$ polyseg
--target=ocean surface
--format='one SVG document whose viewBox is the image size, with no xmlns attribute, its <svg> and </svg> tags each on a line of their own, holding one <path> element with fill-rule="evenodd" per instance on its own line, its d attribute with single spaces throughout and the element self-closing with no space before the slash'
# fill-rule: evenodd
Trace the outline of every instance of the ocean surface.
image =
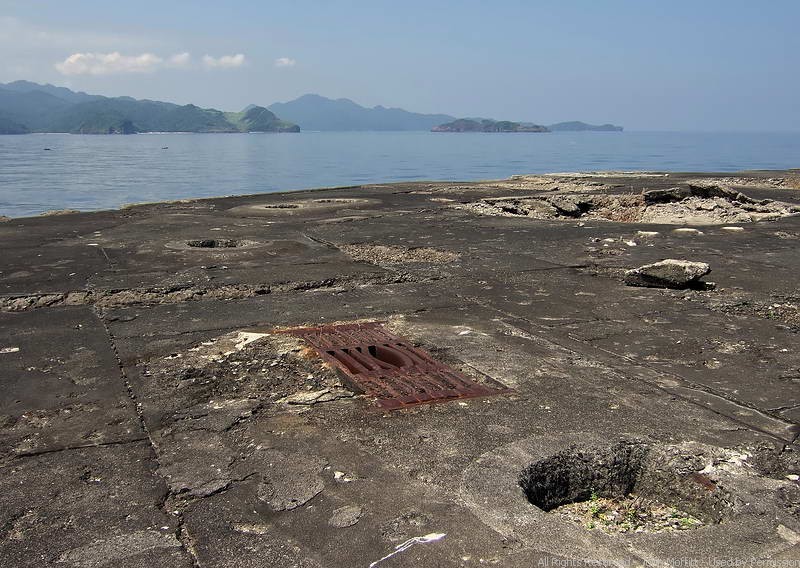
<svg viewBox="0 0 800 568">
<path fill-rule="evenodd" d="M 128 136 L 88 136 L 57 134 L 0 136 L 0 215 L 13 217 L 34 215 L 54 209 L 99 210 L 133 203 L 408 180 L 472 180 L 504 178 L 514 174 L 596 170 L 733 171 L 748 169 L 783 169 L 800 167 L 800 133 L 687 133 L 659 132 L 512 134 L 401 132 L 305 132 L 298 134 L 147 134 Z"/>
</svg>

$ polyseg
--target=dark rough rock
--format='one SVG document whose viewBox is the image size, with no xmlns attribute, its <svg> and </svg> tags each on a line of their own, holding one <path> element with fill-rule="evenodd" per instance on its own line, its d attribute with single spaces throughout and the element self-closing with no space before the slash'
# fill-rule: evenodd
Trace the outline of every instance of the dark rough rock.
<svg viewBox="0 0 800 568">
<path fill-rule="evenodd" d="M 662 261 L 646 265 L 627 271 L 624 278 L 625 283 L 630 286 L 682 289 L 691 287 L 697 284 L 700 278 L 711 272 L 710 266 L 706 263 L 672 259 L 667 259 Z"/>
</svg>

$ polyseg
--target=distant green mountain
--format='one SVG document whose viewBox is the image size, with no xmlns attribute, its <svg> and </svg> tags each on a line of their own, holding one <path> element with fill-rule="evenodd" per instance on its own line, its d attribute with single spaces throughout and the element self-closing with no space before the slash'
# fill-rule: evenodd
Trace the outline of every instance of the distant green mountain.
<svg viewBox="0 0 800 568">
<path fill-rule="evenodd" d="M 29 133 L 29 130 L 23 125 L 7 117 L 0 115 L 0 134 L 24 134 Z"/>
<path fill-rule="evenodd" d="M 32 131 L 44 131 L 55 120 L 59 113 L 71 106 L 69 102 L 44 92 L 39 91 L 21 92 L 5 89 L 0 84 L 0 112 L 6 119 L 22 125 Z"/>
<path fill-rule="evenodd" d="M 381 106 L 370 108 L 364 107 L 348 99 L 331 99 L 315 94 L 307 94 L 286 103 L 274 103 L 267 108 L 288 120 L 298 124 L 305 130 L 324 131 L 426 131 L 438 124 L 453 120 L 452 116 L 441 114 L 423 114 L 410 112 L 399 108 L 388 108 Z"/>
<path fill-rule="evenodd" d="M 241 131 L 250 132 L 300 132 L 300 127 L 293 123 L 281 120 L 271 111 L 263 107 L 250 105 L 241 112 L 237 113 L 224 113 L 229 122 L 238 126 Z"/>
<path fill-rule="evenodd" d="M 554 124 L 547 126 L 550 130 L 555 132 L 560 131 L 617 131 L 615 132 L 623 131 L 623 127 L 610 124 L 597 125 L 593 125 L 578 121 L 571 121 L 569 122 L 563 122 Z"/>
<path fill-rule="evenodd" d="M 19 80 L 4 85 L 0 85 L 3 89 L 16 92 L 27 93 L 34 91 L 43 92 L 71 103 L 78 103 L 101 99 L 106 97 L 98 95 L 92 95 L 82 92 L 76 92 L 64 87 L 59 87 L 49 84 L 42 85 L 29 81 Z"/>
<path fill-rule="evenodd" d="M 504 133 L 527 132 L 533 133 L 550 132 L 546 127 L 539 125 L 507 121 L 497 121 L 489 119 L 458 119 L 451 122 L 434 126 L 430 131 L 437 132 L 489 132 Z"/>
<path fill-rule="evenodd" d="M 581 122 L 562 122 L 549 127 L 523 122 L 499 121 L 482 118 L 457 118 L 444 114 L 420 114 L 398 108 L 364 107 L 348 99 L 331 99 L 310 93 L 287 103 L 274 103 L 267 108 L 250 104 L 239 112 L 225 112 L 214 109 L 204 109 L 192 104 L 180 105 L 166 102 L 94 95 L 48 84 L 43 85 L 27 81 L 16 81 L 0 85 L 0 134 L 22 134 L 30 132 L 60 132 L 82 134 L 130 134 L 142 132 L 187 132 L 210 133 L 243 132 L 299 132 L 301 127 L 307 130 L 334 131 L 419 131 L 432 130 L 436 132 L 536 132 L 561 131 L 621 131 L 622 127 L 609 124 L 596 126 Z"/>
<path fill-rule="evenodd" d="M 49 132 L 60 132 L 82 134 L 132 134 L 142 132 L 198 132 L 213 133 L 236 132 L 299 132 L 298 126 L 279 119 L 270 111 L 262 107 L 251 106 L 239 113 L 227 113 L 214 109 L 204 109 L 191 104 L 185 105 L 123 97 L 114 98 L 75 92 L 65 88 L 22 81 L 0 85 L 0 133 Z"/>
</svg>

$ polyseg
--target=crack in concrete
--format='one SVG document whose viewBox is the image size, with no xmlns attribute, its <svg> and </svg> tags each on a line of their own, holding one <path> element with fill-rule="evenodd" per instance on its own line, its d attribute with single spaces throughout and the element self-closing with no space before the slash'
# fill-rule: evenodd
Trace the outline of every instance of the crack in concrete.
<svg viewBox="0 0 800 568">
<path fill-rule="evenodd" d="M 769 419 L 784 426 L 788 437 L 783 437 L 773 432 L 733 415 L 677 392 L 646 378 L 637 377 L 643 382 L 663 392 L 680 399 L 742 425 L 752 431 L 756 431 L 784 443 L 794 444 L 800 437 L 800 431 L 796 424 L 784 420 L 769 413 L 714 392 L 703 385 L 698 385 L 679 375 L 654 368 L 643 362 L 639 362 L 601 347 L 593 346 L 589 343 L 571 334 L 567 334 L 568 338 L 576 342 L 623 360 L 632 365 L 644 368 L 658 375 L 673 377 L 673 380 L 679 383 L 679 388 L 686 389 L 722 400 L 731 405 Z M 578 356 L 583 356 L 580 352 L 545 338 L 536 336 L 506 321 L 502 321 L 503 324 L 514 329 L 523 334 L 529 339 L 546 344 L 552 349 Z M 533 327 L 539 327 L 536 323 L 522 317 L 501 310 L 475 297 L 468 299 L 476 304 L 499 313 L 512 320 L 522 321 Z M 598 361 L 606 367 L 612 370 L 617 370 L 605 363 Z"/>
<path fill-rule="evenodd" d="M 794 404 L 790 405 L 777 407 L 772 407 L 767 409 L 768 411 L 773 412 L 784 412 L 788 410 L 792 410 L 798 408 L 800 408 L 800 404 Z"/>
<path fill-rule="evenodd" d="M 151 453 L 151 458 L 156 466 L 151 474 L 164 482 L 165 490 L 163 496 L 157 506 L 166 516 L 176 518 L 175 536 L 192 563 L 193 568 L 202 568 L 197 550 L 196 541 L 187 528 L 184 516 L 185 509 L 191 504 L 227 491 L 236 484 L 244 482 L 259 474 L 255 470 L 240 476 L 225 480 L 225 484 L 206 495 L 198 496 L 189 496 L 187 490 L 176 491 L 170 488 L 166 479 L 157 473 L 157 469 L 161 464 L 158 451 L 148 427 L 136 394 L 123 365 L 116 346 L 116 342 L 113 334 L 106 324 L 96 307 L 93 312 L 103 327 L 118 365 L 123 382 L 130 398 L 133 402 L 142 430 L 146 435 L 137 441 L 148 441 Z M 229 432 L 252 419 L 269 405 L 262 403 L 252 409 L 248 415 L 239 417 L 220 432 Z M 237 456 L 228 467 L 229 471 L 238 462 L 250 456 Z M 192 430 L 205 430 L 204 427 Z"/>
<path fill-rule="evenodd" d="M 126 372 L 117 348 L 114 336 L 104 320 L 95 308 L 93 312 L 105 331 L 111 349 L 118 365 L 119 371 L 129 397 L 133 403 L 141 427 L 146 436 L 142 439 L 148 441 L 152 460 L 156 465 L 160 465 L 157 451 L 142 411 L 141 405 L 137 400 L 136 394 Z M 188 547 L 182 536 L 184 530 L 182 513 L 176 517 L 178 523 L 175 535 L 183 549 L 192 561 L 194 568 L 201 568 L 192 545 Z M 164 514 L 169 518 L 169 512 L 166 507 L 166 503 L 172 493 L 165 479 L 161 478 L 167 488 L 164 498 L 159 505 Z M 159 477 L 156 466 L 152 473 L 154 477 Z"/>
<path fill-rule="evenodd" d="M 228 491 L 234 485 L 245 482 L 252 477 L 258 475 L 258 472 L 251 472 L 241 477 L 229 479 L 225 485 L 203 496 L 188 496 L 186 491 L 175 492 L 169 489 L 158 506 L 167 514 L 171 511 L 177 522 L 176 537 L 191 560 L 193 568 L 202 568 L 197 549 L 197 541 L 189 531 L 185 521 L 184 512 L 189 505 Z M 234 465 L 238 460 L 234 460 L 229 467 Z"/>
<path fill-rule="evenodd" d="M 549 261 L 542 259 L 535 258 L 534 260 L 540 261 L 553 265 L 547 267 L 535 268 L 519 270 L 515 271 L 516 274 L 522 274 L 557 270 L 572 269 L 581 269 L 590 268 L 592 265 L 585 264 L 567 265 L 555 264 Z"/>
<path fill-rule="evenodd" d="M 193 427 L 189 425 L 186 426 L 186 432 L 204 432 L 225 433 L 233 431 L 237 427 L 251 420 L 269 405 L 265 402 L 261 402 L 250 410 L 248 414 L 243 416 L 239 416 L 229 425 L 222 429 L 218 429 L 211 427 Z M 209 416 L 209 413 L 198 414 L 190 417 L 183 418 L 175 422 L 175 425 L 180 425 L 185 422 L 188 422 Z"/>
<path fill-rule="evenodd" d="M 149 440 L 148 436 L 129 439 L 105 442 L 66 446 L 65 447 L 44 449 L 35 451 L 23 452 L 14 455 L 14 459 L 26 458 L 62 452 L 86 449 L 106 447 L 136 443 Z"/>
<path fill-rule="evenodd" d="M 356 277 L 340 278 L 331 278 L 313 281 L 301 281 L 267 284 L 236 284 L 217 286 L 182 286 L 104 290 L 81 290 L 66 292 L 46 293 L 0 297 L 0 312 L 17 312 L 43 308 L 89 305 L 95 307 L 110 308 L 141 305 L 173 304 L 191 301 L 231 299 L 244 299 L 274 293 L 300 292 L 334 288 L 354 288 L 361 285 L 382 285 L 412 282 L 427 282 L 441 279 L 443 276 L 416 276 L 405 272 L 387 271 L 383 273 L 361 275 Z"/>
</svg>

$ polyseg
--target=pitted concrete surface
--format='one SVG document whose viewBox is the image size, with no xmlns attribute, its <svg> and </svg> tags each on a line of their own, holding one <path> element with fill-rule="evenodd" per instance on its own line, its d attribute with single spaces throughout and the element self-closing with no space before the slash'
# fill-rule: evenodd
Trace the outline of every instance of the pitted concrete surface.
<svg viewBox="0 0 800 568">
<path fill-rule="evenodd" d="M 723 174 L 557 174 L 478 183 L 406 183 L 144 205 L 116 211 L 9 220 L 0 224 L 0 482 L 0 557 L 2 566 L 368 567 L 545 566 L 606 562 L 611 566 L 719 566 L 722 561 L 764 560 L 785 567 L 800 565 L 800 353 L 800 253 L 800 171 Z M 564 452 L 601 457 L 619 439 L 636 441 L 675 458 L 656 478 L 704 481 L 685 495 L 708 490 L 724 510 L 720 521 L 676 533 L 609 535 L 534 507 L 519 484 L 531 464 L 569 461 Z M 492 378 L 514 390 L 507 394 L 383 412 L 318 359 L 300 340 L 273 332 L 284 327 L 377 320 L 467 376 Z M 731 222 L 730 205 L 693 196 L 662 223 L 641 223 L 641 210 L 628 214 L 620 204 L 642 208 L 642 192 L 680 187 L 688 183 L 729 188 L 746 212 Z M 629 287 L 623 282 L 625 271 L 669 258 L 709 264 L 715 290 Z M 612 202 L 614 222 L 585 209 Z"/>
</svg>

